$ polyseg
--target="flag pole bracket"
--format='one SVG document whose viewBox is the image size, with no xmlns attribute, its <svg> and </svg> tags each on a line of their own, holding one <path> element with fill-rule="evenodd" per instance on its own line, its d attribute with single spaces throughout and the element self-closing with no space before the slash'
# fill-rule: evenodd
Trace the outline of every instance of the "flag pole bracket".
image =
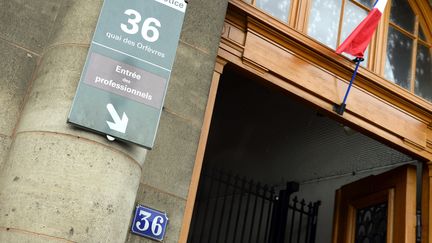
<svg viewBox="0 0 432 243">
<path fill-rule="evenodd" d="M 346 102 L 351 88 L 354 82 L 359 66 L 362 61 L 364 61 L 364 58 L 360 57 L 357 57 L 353 60 L 356 64 L 356 66 L 352 76 L 346 92 L 342 103 L 338 105 L 339 104 L 334 104 L 333 109 L 333 111 L 342 116 L 345 110 L 346 106 Z"/>
<path fill-rule="evenodd" d="M 333 111 L 342 116 L 345 110 L 346 106 L 346 104 L 334 104 L 333 107 Z"/>
</svg>

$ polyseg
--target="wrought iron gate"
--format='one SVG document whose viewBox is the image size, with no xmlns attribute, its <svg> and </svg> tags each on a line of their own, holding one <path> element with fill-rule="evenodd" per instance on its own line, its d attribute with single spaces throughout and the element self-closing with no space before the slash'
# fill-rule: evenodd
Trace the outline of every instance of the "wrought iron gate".
<svg viewBox="0 0 432 243">
<path fill-rule="evenodd" d="M 315 243 L 318 209 L 321 202 L 308 203 L 295 197 L 291 199 L 291 194 L 299 190 L 298 183 L 288 182 L 283 190 L 277 190 L 273 187 L 252 181 L 245 178 L 220 171 L 204 171 L 201 179 L 194 210 L 188 241 L 190 243 L 202 243 L 206 242 L 217 243 L 240 243 L 244 242 L 251 243 L 289 243 L 293 242 L 302 243 Z"/>
</svg>

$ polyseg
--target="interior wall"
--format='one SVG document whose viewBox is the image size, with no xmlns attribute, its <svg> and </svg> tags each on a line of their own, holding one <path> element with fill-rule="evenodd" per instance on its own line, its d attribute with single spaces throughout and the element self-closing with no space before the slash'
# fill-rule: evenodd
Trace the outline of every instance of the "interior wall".
<svg viewBox="0 0 432 243">
<path fill-rule="evenodd" d="M 335 190 L 347 183 L 372 174 L 378 174 L 402 164 L 415 162 L 412 158 L 360 133 L 346 127 L 323 115 L 315 108 L 299 101 L 295 97 L 250 76 L 238 72 L 228 66 L 224 71 L 219 88 L 204 161 L 204 166 L 224 169 L 270 185 L 284 185 L 286 181 L 296 181 L 300 183 L 300 191 L 297 195 L 308 200 L 322 202 L 319 215 L 317 242 L 330 242 L 331 234 L 334 194 Z"/>
</svg>

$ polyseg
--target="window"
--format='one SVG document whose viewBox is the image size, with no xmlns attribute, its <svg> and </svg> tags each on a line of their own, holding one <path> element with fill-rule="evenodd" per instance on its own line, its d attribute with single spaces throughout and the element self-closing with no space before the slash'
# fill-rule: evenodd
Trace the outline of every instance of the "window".
<svg viewBox="0 0 432 243">
<path fill-rule="evenodd" d="M 426 42 L 426 38 L 423 30 L 419 23 L 419 16 L 414 12 L 409 4 L 406 0 L 391 0 L 390 17 L 388 27 L 386 57 L 384 77 L 390 81 L 406 89 L 427 100 L 432 101 L 432 66 L 431 57 L 432 55 L 430 45 Z"/>
<path fill-rule="evenodd" d="M 256 6 L 261 9 L 268 13 L 274 17 L 286 23 L 288 22 L 288 13 L 290 9 L 290 0 L 280 0 L 276 1 L 272 0 L 256 0 Z"/>
<path fill-rule="evenodd" d="M 308 29 L 307 31 L 309 35 L 313 37 L 320 42 L 331 48 L 335 49 L 337 44 L 337 40 L 339 25 L 339 20 L 341 8 L 341 0 L 312 0 L 312 5 L 310 15 L 309 13 Z"/>
<path fill-rule="evenodd" d="M 432 57 L 432 48 L 423 41 L 419 41 L 419 43 L 417 47 L 415 77 L 415 81 L 414 90 L 415 94 L 419 96 L 424 98 L 432 103 Z"/>
<path fill-rule="evenodd" d="M 291 0 L 243 0 L 243 1 L 255 6 L 270 15 L 283 22 L 288 23 L 290 10 L 291 8 Z"/>
<path fill-rule="evenodd" d="M 309 16 L 307 34 L 333 49 L 336 49 L 342 42 L 367 15 L 373 6 L 373 0 L 312 0 L 312 7 Z M 365 60 L 362 64 L 362 66 L 366 66 L 368 62 L 369 47 L 365 52 Z M 351 59 L 355 58 L 348 55 L 344 55 Z M 316 31 L 318 29 L 321 31 Z"/>
<path fill-rule="evenodd" d="M 348 36 L 360 23 L 368 14 L 372 6 L 372 2 L 367 0 L 362 0 L 358 1 L 346 1 L 342 17 L 341 29 L 337 32 L 341 33 L 339 35 L 338 42 L 337 46 L 339 46 Z M 366 49 L 364 57 L 365 61 L 361 63 L 363 67 L 368 63 L 368 49 Z M 355 58 L 347 55 L 351 59 Z"/>
<path fill-rule="evenodd" d="M 362 64 L 391 82 L 427 100 L 432 102 L 432 48 L 431 38 L 421 24 L 423 20 L 419 12 L 419 6 L 413 8 L 407 0 L 389 0 L 387 9 L 390 13 L 384 14 L 381 25 L 387 30 L 381 32 L 376 38 L 368 48 L 365 53 L 365 60 Z M 299 14 L 302 10 L 306 17 L 304 21 L 306 23 L 304 29 L 299 29 L 327 47 L 334 49 L 340 44 L 367 15 L 373 7 L 375 0 L 309 0 L 308 8 L 299 0 L 242 0 L 294 28 L 291 14 Z M 368 60 L 369 53 L 373 49 L 377 60 Z M 298 9 L 292 9 L 294 5 Z M 386 20 L 384 16 L 390 16 Z"/>
</svg>

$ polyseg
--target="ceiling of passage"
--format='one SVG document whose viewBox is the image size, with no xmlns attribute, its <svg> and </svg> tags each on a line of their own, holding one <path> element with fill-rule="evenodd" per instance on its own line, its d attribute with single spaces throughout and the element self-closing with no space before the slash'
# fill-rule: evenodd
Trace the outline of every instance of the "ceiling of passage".
<svg viewBox="0 0 432 243">
<path fill-rule="evenodd" d="M 299 101 L 278 88 L 267 85 L 262 82 L 228 68 L 224 72 L 220 84 L 205 156 L 205 166 L 223 168 L 228 171 L 254 178 L 266 183 L 275 184 L 288 180 L 294 180 L 303 182 L 347 175 L 388 168 L 413 161 L 412 158 L 388 146 L 358 132 L 348 129 L 341 124 L 323 115 L 315 108 Z"/>
</svg>

